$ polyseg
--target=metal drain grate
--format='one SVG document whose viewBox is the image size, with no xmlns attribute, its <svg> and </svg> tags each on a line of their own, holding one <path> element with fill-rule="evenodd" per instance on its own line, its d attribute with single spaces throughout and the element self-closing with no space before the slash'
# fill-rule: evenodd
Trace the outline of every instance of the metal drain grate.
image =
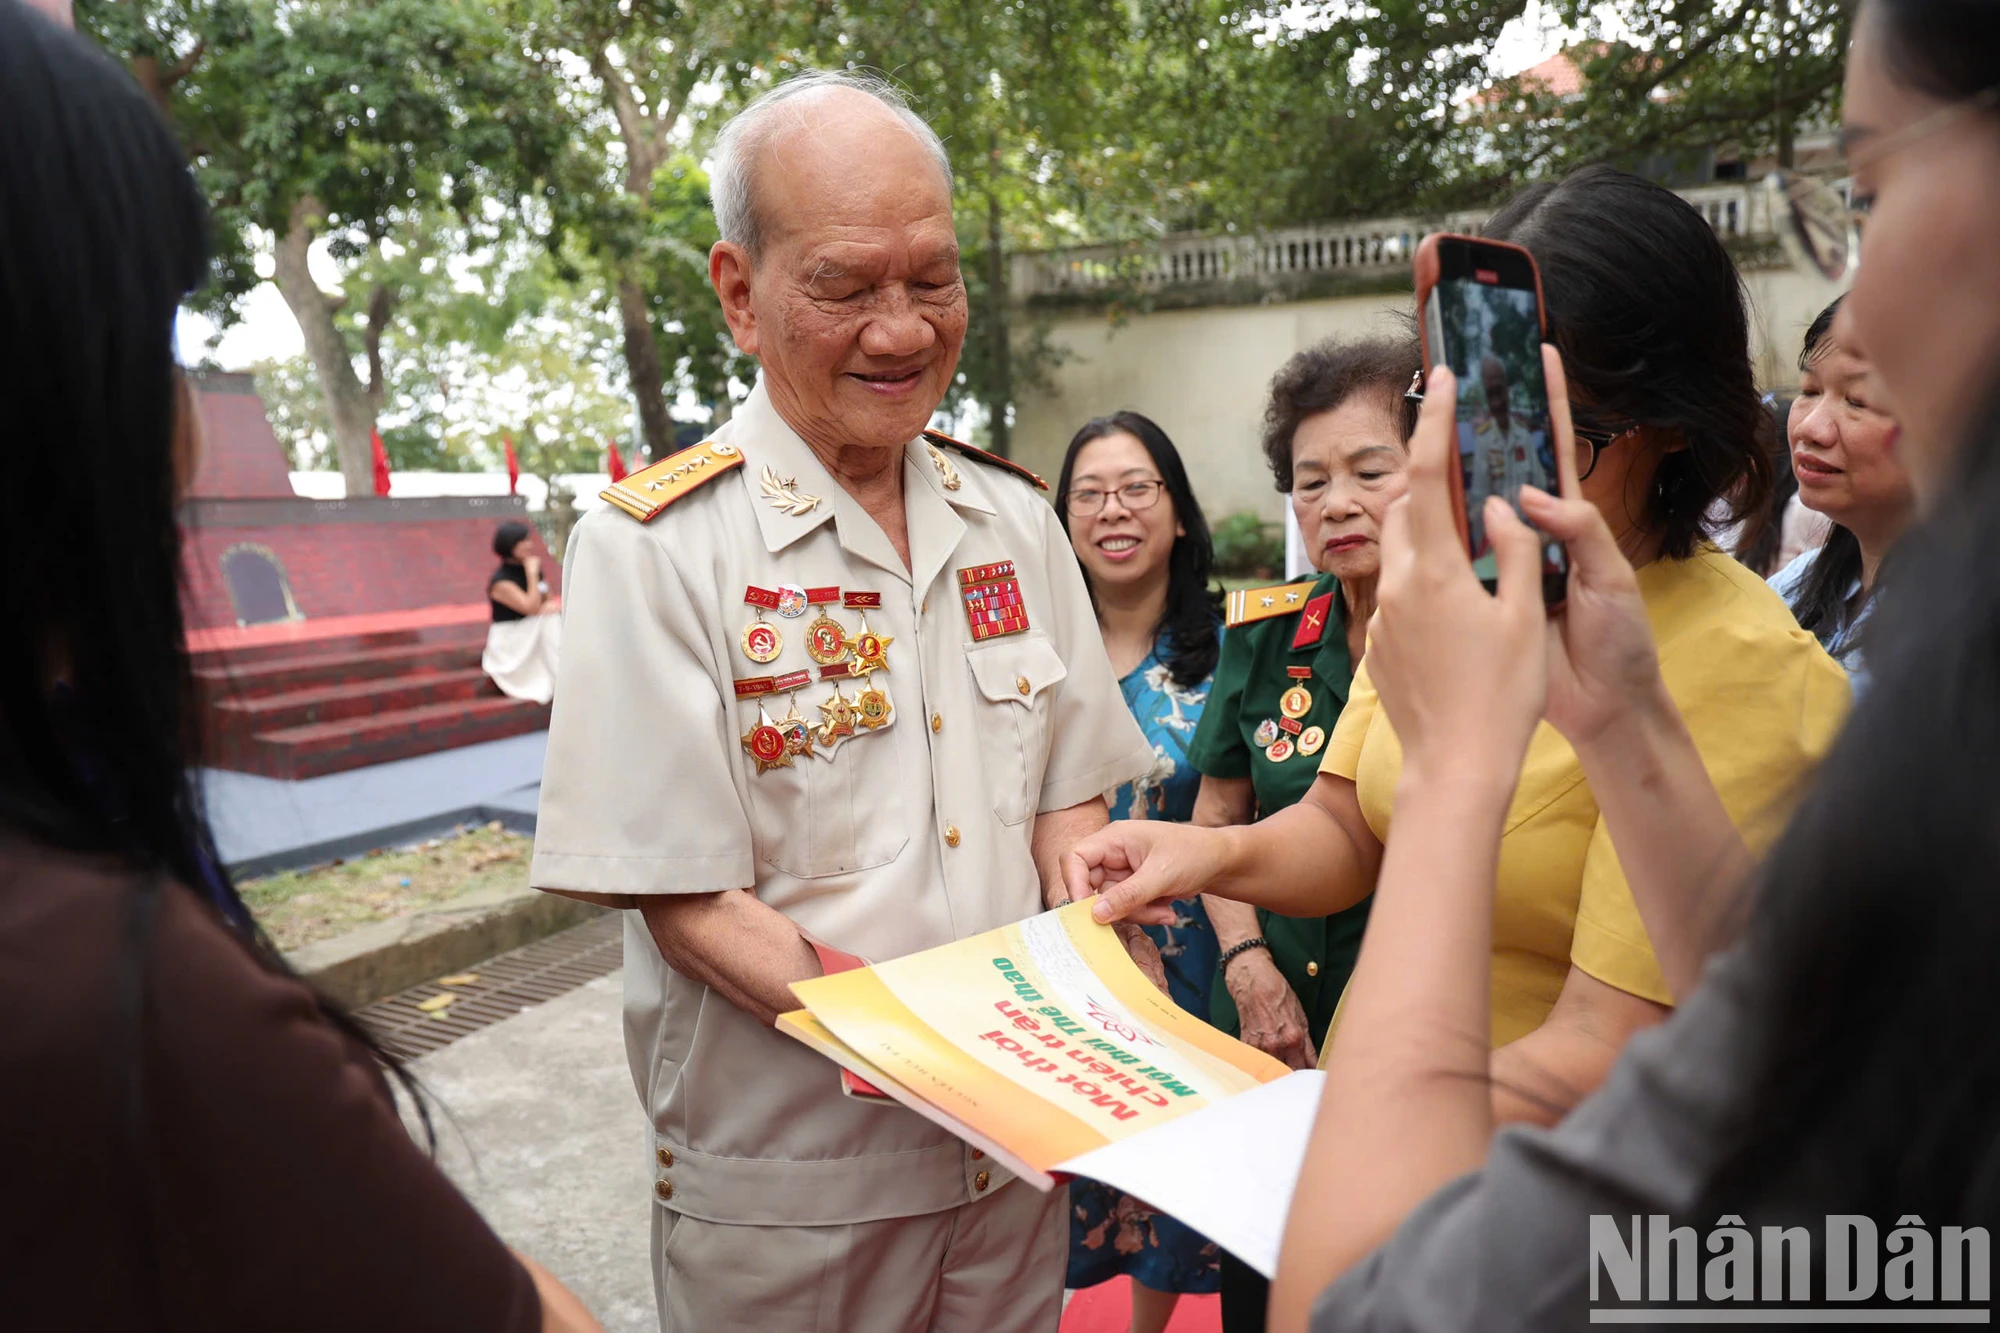
<svg viewBox="0 0 2000 1333">
<path fill-rule="evenodd" d="M 468 985 L 449 987 L 427 982 L 364 1007 L 355 1014 L 391 1052 L 404 1059 L 414 1059 L 618 969 L 622 961 L 622 912 L 607 912 L 589 922 L 465 969 L 479 978 Z M 419 1003 L 447 992 L 455 997 L 451 1005 L 433 1013 L 418 1009 Z"/>
</svg>

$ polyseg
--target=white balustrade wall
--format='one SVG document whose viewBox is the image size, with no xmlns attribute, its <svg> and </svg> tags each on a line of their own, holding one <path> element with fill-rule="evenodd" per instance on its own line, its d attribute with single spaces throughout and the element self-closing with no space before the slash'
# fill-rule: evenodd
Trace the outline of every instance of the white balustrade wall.
<svg viewBox="0 0 2000 1333">
<path fill-rule="evenodd" d="M 1106 244 L 1010 256 L 1011 294 L 1017 299 L 1135 288 L 1145 291 L 1228 282 L 1281 285 L 1309 274 L 1351 272 L 1358 276 L 1407 268 L 1421 238 L 1432 231 L 1475 231 L 1490 214 L 1474 211 L 1421 219 L 1409 217 L 1315 224 L 1240 235 L 1227 233 L 1171 235 L 1152 243 Z M 1726 240 L 1771 234 L 1771 221 L 1764 193 L 1750 182 L 1730 182 L 1680 191 Z"/>
</svg>

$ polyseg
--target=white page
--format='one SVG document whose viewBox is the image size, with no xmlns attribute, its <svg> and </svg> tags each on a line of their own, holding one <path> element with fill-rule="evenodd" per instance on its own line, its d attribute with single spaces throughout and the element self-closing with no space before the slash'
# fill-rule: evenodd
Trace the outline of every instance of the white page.
<svg viewBox="0 0 2000 1333">
<path fill-rule="evenodd" d="M 1318 1107 L 1324 1074 L 1303 1070 L 1156 1127 L 1135 1138 L 1113 1143 L 1059 1163 L 1055 1169 L 1107 1183 L 1182 1221 L 1225 1248 L 1268 1278 L 1274 1276 L 1287 1213 Z"/>
</svg>

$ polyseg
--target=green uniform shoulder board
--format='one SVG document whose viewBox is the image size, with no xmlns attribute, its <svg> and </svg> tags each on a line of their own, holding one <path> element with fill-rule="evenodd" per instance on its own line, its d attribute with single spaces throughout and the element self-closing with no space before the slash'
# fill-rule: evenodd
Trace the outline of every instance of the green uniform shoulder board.
<svg viewBox="0 0 2000 1333">
<path fill-rule="evenodd" d="M 1047 482 L 1037 474 L 1013 461 L 932 430 L 927 430 L 923 432 L 925 439 L 934 445 L 951 449 L 977 461 L 988 464 L 1009 472 L 1027 481 L 1038 489 L 1044 491 L 1049 489 Z"/>
<path fill-rule="evenodd" d="M 649 522 L 672 503 L 744 463 L 743 453 L 733 445 L 711 441 L 704 442 L 677 452 L 608 486 L 599 496 L 641 522 Z"/>
<path fill-rule="evenodd" d="M 1254 589 L 1232 591 L 1227 594 L 1225 606 L 1226 626 L 1231 627 L 1251 623 L 1301 610 L 1318 580 L 1314 579 L 1297 583 Z"/>
</svg>

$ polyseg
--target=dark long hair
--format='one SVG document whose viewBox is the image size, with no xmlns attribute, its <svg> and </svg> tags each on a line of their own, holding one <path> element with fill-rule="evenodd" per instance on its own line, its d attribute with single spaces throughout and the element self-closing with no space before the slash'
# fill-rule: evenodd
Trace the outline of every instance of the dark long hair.
<svg viewBox="0 0 2000 1333">
<path fill-rule="evenodd" d="M 1609 166 L 1593 166 L 1523 190 L 1493 217 L 1482 234 L 1522 245 L 1535 256 L 1542 278 L 1550 339 L 1561 350 L 1580 423 L 1616 430 L 1639 424 L 1668 434 L 1685 447 L 1662 458 L 1642 521 L 1661 535 L 1663 555 L 1682 560 L 1692 554 L 1718 501 L 1732 521 L 1745 520 L 1747 537 L 1761 522 L 1775 467 L 1768 446 L 1771 424 L 1755 386 L 1745 294 L 1733 263 L 1709 223 L 1679 194 Z"/>
<path fill-rule="evenodd" d="M 1697 1215 L 1707 1218 L 1783 1201 L 1796 1213 L 1916 1214 L 1935 1225 L 2000 1227 L 2000 1048 L 1990 1018 L 2000 1010 L 2000 905 L 1992 868 L 2000 862 L 2000 787 L 1992 757 L 2000 748 L 2000 572 L 1992 559 L 1991 534 L 2000 523 L 2000 395 L 1995 396 L 1959 451 L 1939 512 L 1902 540 L 1870 627 L 1871 688 L 1820 768 L 1817 783 L 1764 866 L 1747 931 L 1748 1086 Z M 1982 0 L 1870 0 L 1864 11 L 1897 79 L 1943 101 L 1962 100 L 2000 82 L 2000 45 Z M 2000 292 L 1966 292 L 1964 300 L 1993 300 Z"/>
<path fill-rule="evenodd" d="M 1096 418 L 1082 426 L 1069 443 L 1060 471 L 1055 498 L 1056 511 L 1066 534 L 1070 531 L 1067 504 L 1076 458 L 1084 445 L 1116 433 L 1130 433 L 1144 446 L 1161 476 L 1183 531 L 1170 551 L 1167 602 L 1158 631 L 1169 641 L 1165 664 L 1171 677 L 1183 688 L 1195 688 L 1212 674 L 1220 653 L 1221 596 L 1212 585 L 1214 560 L 1211 534 L 1177 448 L 1161 428 L 1146 416 L 1127 410 Z"/>
<path fill-rule="evenodd" d="M 1827 537 L 1792 596 L 1792 610 L 1801 627 L 1824 641 L 1848 628 L 1858 618 L 1871 590 L 1864 590 L 1857 598 L 1848 595 L 1863 571 L 1863 558 L 1857 535 L 1844 525 L 1832 523 Z M 1830 331 L 1842 299 L 1838 297 L 1817 315 L 1806 331 L 1798 361 L 1799 369 L 1803 372 L 1831 348 Z"/>
<path fill-rule="evenodd" d="M 176 308 L 207 271 L 206 214 L 179 144 L 141 90 L 105 54 L 10 0 L 0 0 L 0 331 L 0 386 L 11 420 L 3 445 L 7 481 L 0 492 L 0 624 L 0 819 L 48 845 L 120 858 L 143 877 L 163 877 L 208 899 L 262 966 L 285 973 L 283 961 L 261 936 L 218 857 L 198 784 L 199 732 L 181 606 L 182 547 L 176 515 L 176 439 L 195 403 L 174 366 Z M 403 1074 L 356 1023 L 328 1005 L 328 1018 Z"/>
</svg>

